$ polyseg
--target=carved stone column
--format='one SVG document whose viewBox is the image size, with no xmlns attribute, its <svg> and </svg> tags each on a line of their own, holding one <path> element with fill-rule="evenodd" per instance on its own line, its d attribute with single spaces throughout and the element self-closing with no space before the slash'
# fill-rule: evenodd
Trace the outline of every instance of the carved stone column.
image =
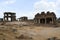
<svg viewBox="0 0 60 40">
<path fill-rule="evenodd" d="M 35 18 L 34 22 L 37 23 L 37 20 Z"/>
<path fill-rule="evenodd" d="M 45 19 L 45 25 L 46 23 L 46 17 Z"/>
<path fill-rule="evenodd" d="M 52 19 L 52 25 L 53 23 L 53 17 Z"/>
<path fill-rule="evenodd" d="M 40 18 L 39 20 L 39 25 L 40 23 Z"/>
</svg>

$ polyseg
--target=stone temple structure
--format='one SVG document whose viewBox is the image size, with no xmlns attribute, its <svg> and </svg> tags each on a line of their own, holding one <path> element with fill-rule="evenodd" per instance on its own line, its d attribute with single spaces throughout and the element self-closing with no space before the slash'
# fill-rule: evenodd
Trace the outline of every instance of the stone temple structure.
<svg viewBox="0 0 60 40">
<path fill-rule="evenodd" d="M 2 20 L 7 21 L 16 21 L 16 13 L 9 12 L 5 12 L 4 15 L 4 19 Z"/>
<path fill-rule="evenodd" d="M 56 16 L 54 12 L 50 12 L 48 11 L 47 13 L 43 12 L 42 11 L 40 15 L 38 12 L 35 16 L 34 21 L 34 23 L 41 24 L 54 24 L 56 20 Z"/>
<path fill-rule="evenodd" d="M 19 21 L 27 21 L 28 19 L 28 17 L 24 16 L 19 18 L 18 17 Z"/>
</svg>

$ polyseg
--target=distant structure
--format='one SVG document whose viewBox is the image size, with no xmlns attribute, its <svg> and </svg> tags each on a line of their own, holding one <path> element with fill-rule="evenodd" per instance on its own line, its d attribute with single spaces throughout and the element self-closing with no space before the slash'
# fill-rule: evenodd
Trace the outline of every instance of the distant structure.
<svg viewBox="0 0 60 40">
<path fill-rule="evenodd" d="M 24 16 L 19 18 L 18 17 L 19 21 L 27 21 L 28 19 L 28 17 Z"/>
<path fill-rule="evenodd" d="M 16 21 L 16 13 L 9 12 L 5 12 L 4 15 L 4 21 Z"/>
<path fill-rule="evenodd" d="M 47 13 L 43 12 L 41 12 L 41 14 L 38 13 L 35 15 L 34 22 L 38 24 L 54 24 L 55 20 L 56 20 L 56 16 L 54 12 L 50 12 L 48 11 Z"/>
<path fill-rule="evenodd" d="M 4 21 L 3 20 L 3 18 L 0 18 L 0 22 Z"/>
</svg>

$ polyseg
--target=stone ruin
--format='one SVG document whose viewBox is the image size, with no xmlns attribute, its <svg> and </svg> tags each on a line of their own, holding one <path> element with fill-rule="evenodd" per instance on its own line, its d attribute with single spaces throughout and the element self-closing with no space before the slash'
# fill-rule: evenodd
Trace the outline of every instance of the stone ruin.
<svg viewBox="0 0 60 40">
<path fill-rule="evenodd" d="M 18 21 L 27 21 L 28 19 L 28 17 L 24 16 L 19 18 L 18 17 Z"/>
<path fill-rule="evenodd" d="M 3 17 L 4 21 L 16 21 L 16 13 L 9 12 L 5 12 L 4 15 L 4 19 Z"/>
<path fill-rule="evenodd" d="M 36 14 L 34 19 L 34 23 L 41 24 L 54 24 L 56 20 L 56 16 L 54 12 L 50 12 L 48 11 L 47 13 L 43 12 L 40 13 L 42 14 L 38 13 Z"/>
<path fill-rule="evenodd" d="M 30 19 L 28 19 L 28 17 L 25 16 L 18 18 L 18 20 L 16 20 L 16 13 L 13 13 L 13 12 L 4 12 L 3 23 L 4 24 L 4 22 L 13 22 L 14 23 L 14 22 L 26 22 L 30 24 L 32 24 L 32 25 L 36 23 L 36 24 L 39 24 L 40 25 L 40 24 L 55 24 L 56 21 L 56 16 L 54 12 L 50 12 L 48 11 L 46 14 L 45 12 L 41 12 L 41 14 L 40 13 L 38 13 L 35 15 L 34 19 L 30 20 Z M 13 22 L 13 21 L 15 21 Z"/>
</svg>

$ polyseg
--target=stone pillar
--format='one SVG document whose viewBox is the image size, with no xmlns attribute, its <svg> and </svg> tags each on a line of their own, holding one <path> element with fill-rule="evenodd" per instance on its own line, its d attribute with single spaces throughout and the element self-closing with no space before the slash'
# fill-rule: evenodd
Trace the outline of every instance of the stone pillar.
<svg viewBox="0 0 60 40">
<path fill-rule="evenodd" d="M 8 15 L 10 14 L 7 14 L 7 22 L 8 20 Z"/>
<path fill-rule="evenodd" d="M 41 23 L 41 22 L 40 21 L 40 23 Z"/>
<path fill-rule="evenodd" d="M 52 19 L 52 25 L 53 23 L 53 17 Z"/>
<path fill-rule="evenodd" d="M 34 23 L 37 23 L 35 21 L 37 20 L 34 19 Z M 17 20 L 20 21 L 20 19 Z"/>
<path fill-rule="evenodd" d="M 38 24 L 38 19 L 36 20 L 37 22 Z"/>
<path fill-rule="evenodd" d="M 35 19 L 35 23 L 37 23 L 37 19 Z"/>
<path fill-rule="evenodd" d="M 8 17 L 6 17 L 7 19 L 8 22 Z"/>
<path fill-rule="evenodd" d="M 39 20 L 39 25 L 40 23 L 40 18 Z"/>
<path fill-rule="evenodd" d="M 46 17 L 45 19 L 45 25 L 46 23 Z"/>
</svg>

